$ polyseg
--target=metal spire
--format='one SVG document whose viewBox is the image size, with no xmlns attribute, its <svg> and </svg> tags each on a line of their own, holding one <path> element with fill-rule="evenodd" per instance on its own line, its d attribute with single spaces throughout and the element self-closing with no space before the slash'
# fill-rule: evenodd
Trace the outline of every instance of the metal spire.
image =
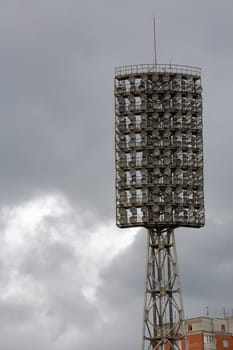
<svg viewBox="0 0 233 350">
<path fill-rule="evenodd" d="M 154 41 L 154 63 L 156 67 L 157 65 L 157 56 L 156 41 L 156 29 L 155 20 L 155 16 L 154 14 L 153 21 L 153 25 Z"/>
</svg>

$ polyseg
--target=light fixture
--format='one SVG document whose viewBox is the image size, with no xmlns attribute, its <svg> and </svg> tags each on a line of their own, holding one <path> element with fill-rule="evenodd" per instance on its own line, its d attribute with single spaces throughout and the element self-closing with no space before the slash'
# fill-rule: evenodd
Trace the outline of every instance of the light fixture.
<svg viewBox="0 0 233 350">
<path fill-rule="evenodd" d="M 116 110 L 116 167 L 117 171 L 116 186 L 119 190 L 127 192 L 126 198 L 117 194 L 117 208 L 124 206 L 127 210 L 127 217 L 128 223 L 123 225 L 163 225 L 167 223 L 180 226 L 202 226 L 204 222 L 204 216 L 198 212 L 204 207 L 203 188 L 203 155 L 202 132 L 202 106 L 200 78 L 191 71 L 183 72 L 177 67 L 172 71 L 172 66 L 167 67 L 167 71 L 149 72 L 137 66 L 137 71 L 132 67 L 132 71 L 122 70 L 125 75 L 116 76 L 115 82 Z M 189 216 L 189 209 L 192 205 L 196 214 Z M 131 212 L 132 207 L 136 208 L 137 214 Z M 153 209 L 155 204 L 159 209 L 156 213 Z M 118 217 L 118 223 L 121 227 L 121 221 Z"/>
<path fill-rule="evenodd" d="M 148 183 L 147 178 L 147 169 L 142 169 L 140 170 L 141 176 L 141 183 L 142 185 L 146 185 Z"/>
<path fill-rule="evenodd" d="M 130 173 L 131 180 L 130 183 L 131 185 L 135 185 L 136 183 L 136 170 L 134 169 L 130 169 L 129 173 Z"/>
<path fill-rule="evenodd" d="M 134 224 L 135 223 L 137 222 L 137 208 L 135 207 L 131 207 L 130 210 L 130 215 L 131 213 L 130 219 L 130 223 Z"/>
</svg>

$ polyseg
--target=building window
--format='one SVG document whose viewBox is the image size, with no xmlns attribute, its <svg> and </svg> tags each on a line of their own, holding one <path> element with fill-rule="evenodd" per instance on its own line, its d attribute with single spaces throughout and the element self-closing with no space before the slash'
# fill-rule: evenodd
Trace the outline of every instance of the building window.
<svg viewBox="0 0 233 350">
<path fill-rule="evenodd" d="M 188 324 L 188 331 L 192 331 L 192 324 Z"/>
<path fill-rule="evenodd" d="M 228 348 L 229 344 L 228 340 L 223 340 L 223 346 L 224 348 Z"/>
<path fill-rule="evenodd" d="M 221 326 L 221 330 L 224 331 L 225 331 L 225 324 L 222 324 Z"/>
<path fill-rule="evenodd" d="M 210 342 L 211 344 L 215 344 L 215 336 L 211 335 L 210 338 Z"/>
<path fill-rule="evenodd" d="M 204 343 L 211 344 L 215 344 L 215 336 L 213 335 L 204 335 Z"/>
</svg>

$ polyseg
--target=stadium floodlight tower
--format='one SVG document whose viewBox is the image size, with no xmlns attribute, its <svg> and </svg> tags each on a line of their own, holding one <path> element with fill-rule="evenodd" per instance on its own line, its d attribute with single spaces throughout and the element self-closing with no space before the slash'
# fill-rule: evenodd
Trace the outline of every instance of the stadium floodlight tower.
<svg viewBox="0 0 233 350">
<path fill-rule="evenodd" d="M 147 263 L 145 287 L 145 300 L 143 326 L 143 335 L 142 350 L 158 350 L 180 349 L 182 341 L 185 337 L 184 313 L 174 234 L 174 229 L 178 227 L 202 227 L 204 222 L 203 169 L 202 114 L 201 78 L 200 69 L 188 66 L 154 64 L 152 65 L 138 65 L 119 67 L 115 69 L 115 141 L 116 163 L 116 218 L 117 226 L 121 228 L 136 227 L 144 227 L 148 230 L 147 253 Z"/>
</svg>

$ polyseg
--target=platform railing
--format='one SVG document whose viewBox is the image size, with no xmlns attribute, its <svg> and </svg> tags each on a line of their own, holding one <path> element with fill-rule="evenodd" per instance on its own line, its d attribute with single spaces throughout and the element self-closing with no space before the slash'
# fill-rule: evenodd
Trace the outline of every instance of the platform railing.
<svg viewBox="0 0 233 350">
<path fill-rule="evenodd" d="M 201 69 L 197 67 L 180 65 L 172 64 L 139 64 L 137 65 L 131 65 L 116 67 L 115 70 L 115 75 L 118 76 L 130 75 L 134 74 L 149 73 L 171 73 L 188 74 L 200 76 L 201 72 Z"/>
</svg>

